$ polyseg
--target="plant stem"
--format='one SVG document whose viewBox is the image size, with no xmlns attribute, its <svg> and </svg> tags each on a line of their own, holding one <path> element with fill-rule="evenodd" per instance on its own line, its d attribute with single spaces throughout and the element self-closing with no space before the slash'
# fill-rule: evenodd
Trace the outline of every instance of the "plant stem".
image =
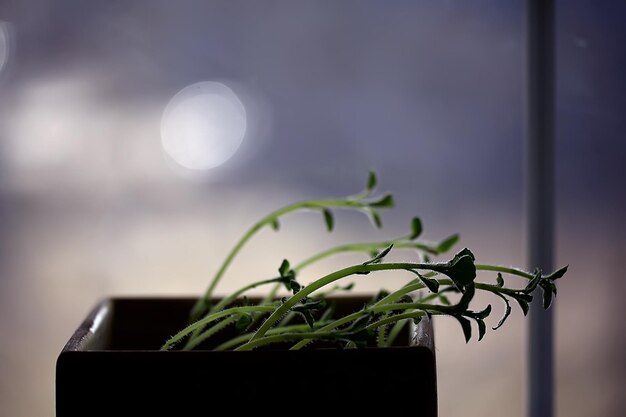
<svg viewBox="0 0 626 417">
<path fill-rule="evenodd" d="M 167 350 L 177 342 L 184 338 L 188 334 L 199 328 L 200 328 L 211 322 L 223 317 L 233 314 L 237 314 L 253 312 L 269 312 L 274 311 L 276 305 L 258 305 L 254 306 L 235 307 L 223 310 L 209 315 L 189 325 L 172 337 L 162 346 L 161 350 Z"/>
<path fill-rule="evenodd" d="M 268 284 L 278 282 L 281 280 L 281 277 L 276 277 L 268 279 L 262 280 L 243 287 L 228 296 L 221 299 L 221 301 L 211 308 L 210 312 L 214 312 L 220 310 L 235 300 L 241 295 L 246 292 L 257 287 Z"/>
<path fill-rule="evenodd" d="M 266 336 L 252 340 L 245 344 L 235 349 L 237 351 L 244 351 L 251 350 L 257 347 L 268 344 L 295 340 L 310 339 L 337 339 L 337 332 L 322 332 L 318 331 L 316 332 L 309 332 L 287 333 L 277 334 L 279 335 Z"/>
<path fill-rule="evenodd" d="M 390 347 L 391 346 L 392 346 L 395 340 L 409 321 L 408 319 L 403 319 L 405 320 L 398 320 L 392 327 L 387 337 L 386 346 Z"/>
<path fill-rule="evenodd" d="M 366 329 L 371 330 L 378 328 L 383 327 L 388 324 L 393 323 L 399 322 L 404 320 L 424 316 L 427 314 L 423 311 L 412 311 L 404 313 L 388 316 L 382 319 L 372 323 L 367 326 L 366 325 Z"/>
<path fill-rule="evenodd" d="M 226 350 L 237 345 L 244 343 L 250 340 L 254 333 L 247 333 L 234 338 L 227 341 L 217 346 L 214 350 L 219 351 Z M 306 324 L 299 324 L 295 325 L 292 325 L 270 329 L 267 333 L 267 335 L 273 335 L 282 333 L 287 332 L 292 332 L 305 331 L 311 328 Z M 322 322 L 316 323 L 317 326 L 321 326 L 328 322 L 326 321 Z"/>
<path fill-rule="evenodd" d="M 182 350 L 189 350 L 193 349 L 201 343 L 215 334 L 226 327 L 236 322 L 238 317 L 234 315 L 225 319 L 217 323 L 203 332 L 199 334 L 195 337 L 190 337 Z"/>
<path fill-rule="evenodd" d="M 408 263 L 380 263 L 376 264 L 358 265 L 347 267 L 329 274 L 315 281 L 303 288 L 275 310 L 264 322 L 252 338 L 251 342 L 263 336 L 266 331 L 270 328 L 287 312 L 300 301 L 315 291 L 333 282 L 351 275 L 384 270 L 405 270 L 420 269 L 437 270 L 448 265 L 442 264 Z"/>
<path fill-rule="evenodd" d="M 529 279 L 533 279 L 534 275 L 520 269 L 515 268 L 496 265 L 476 264 L 476 269 L 484 271 L 492 271 L 505 273 L 518 276 Z"/>
<path fill-rule="evenodd" d="M 279 209 L 267 215 L 257 222 L 249 229 L 245 233 L 230 251 L 211 281 L 203 297 L 198 300 L 192 309 L 191 316 L 193 320 L 198 318 L 207 308 L 208 301 L 213 295 L 215 288 L 222 278 L 227 269 L 246 243 L 261 229 L 267 225 L 272 225 L 279 217 L 295 211 L 308 209 L 321 210 L 327 207 L 350 208 L 364 209 L 368 207 L 368 203 L 362 200 L 325 199 L 327 200 L 310 200 L 298 202 Z"/>
</svg>

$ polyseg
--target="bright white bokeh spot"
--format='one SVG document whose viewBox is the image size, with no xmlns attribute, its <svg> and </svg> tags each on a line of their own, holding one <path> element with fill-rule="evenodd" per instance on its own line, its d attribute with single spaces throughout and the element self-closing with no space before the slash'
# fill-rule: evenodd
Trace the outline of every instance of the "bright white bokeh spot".
<svg viewBox="0 0 626 417">
<path fill-rule="evenodd" d="M 245 108 L 240 100 L 232 90 L 224 84 L 216 82 L 200 82 L 184 88 L 171 99 L 164 112 L 161 123 L 161 135 L 163 149 L 175 162 L 185 168 L 193 170 L 207 170 L 223 164 L 233 156 L 240 146 L 246 133 L 247 120 Z"/>
<path fill-rule="evenodd" d="M 0 73 L 8 61 L 9 53 L 9 31 L 8 24 L 0 20 Z"/>
</svg>

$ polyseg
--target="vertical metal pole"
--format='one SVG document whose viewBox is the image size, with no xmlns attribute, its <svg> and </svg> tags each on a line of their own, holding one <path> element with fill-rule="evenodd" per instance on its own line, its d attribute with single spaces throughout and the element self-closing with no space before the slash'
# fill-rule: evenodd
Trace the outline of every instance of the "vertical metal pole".
<svg viewBox="0 0 626 417">
<path fill-rule="evenodd" d="M 554 201 L 554 23 L 555 16 L 554 0 L 527 0 L 526 37 L 527 92 L 526 103 L 526 176 L 527 244 L 528 262 L 531 268 L 539 267 L 545 272 L 550 272 L 553 267 L 554 229 L 555 206 Z M 532 303 L 529 320 L 528 397 L 528 417 L 552 417 L 554 409 L 553 344 L 553 323 L 552 310 L 543 310 L 541 301 Z M 536 298 L 542 296 L 537 292 Z"/>
</svg>

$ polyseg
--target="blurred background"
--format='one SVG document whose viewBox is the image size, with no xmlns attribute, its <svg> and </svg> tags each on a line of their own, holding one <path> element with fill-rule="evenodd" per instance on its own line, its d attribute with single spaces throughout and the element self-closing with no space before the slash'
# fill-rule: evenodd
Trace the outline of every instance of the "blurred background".
<svg viewBox="0 0 626 417">
<path fill-rule="evenodd" d="M 395 193 L 397 209 L 383 214 L 384 228 L 378 231 L 359 213 L 338 212 L 335 232 L 327 234 L 319 215 L 303 213 L 284 218 L 280 233 L 265 229 L 244 251 L 216 292 L 233 290 L 248 280 L 273 274 L 284 256 L 295 261 L 332 244 L 394 237 L 406 233 L 412 216 L 423 218 L 425 239 L 434 241 L 459 231 L 462 246 L 471 247 L 480 262 L 526 266 L 523 177 L 524 1 L 407 1 L 141 1 L 0 0 L 0 408 L 4 416 L 54 416 L 54 363 L 65 342 L 99 299 L 115 295 L 199 295 L 235 240 L 262 214 L 298 199 L 351 195 L 362 190 L 369 169 L 379 172 L 381 190 Z M 623 320 L 624 270 L 619 265 L 626 254 L 625 140 L 626 7 L 622 2 L 557 1 L 557 265 L 571 265 L 555 303 L 556 411 L 558 416 L 623 416 L 626 412 L 623 388 L 626 383 L 625 336 Z M 521 416 L 525 415 L 527 322 L 516 308 L 506 326 L 466 345 L 458 324 L 440 319 L 436 324 L 440 416 Z M 309 269 L 307 278 L 362 258 L 345 256 Z M 379 284 L 366 281 L 356 289 L 367 292 Z"/>
</svg>

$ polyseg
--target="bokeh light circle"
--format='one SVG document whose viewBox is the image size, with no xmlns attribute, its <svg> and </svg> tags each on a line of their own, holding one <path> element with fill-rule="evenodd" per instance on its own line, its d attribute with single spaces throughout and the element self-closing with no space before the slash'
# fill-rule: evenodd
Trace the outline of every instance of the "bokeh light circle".
<svg viewBox="0 0 626 417">
<path fill-rule="evenodd" d="M 169 157 L 182 167 L 192 170 L 208 170 L 221 165 L 230 159 L 240 147 L 246 134 L 247 120 L 245 108 L 238 96 L 228 87 L 222 83 L 211 81 L 206 81 L 193 84 L 184 88 L 175 95 L 166 106 L 161 121 L 161 137 L 163 149 Z"/>
</svg>

